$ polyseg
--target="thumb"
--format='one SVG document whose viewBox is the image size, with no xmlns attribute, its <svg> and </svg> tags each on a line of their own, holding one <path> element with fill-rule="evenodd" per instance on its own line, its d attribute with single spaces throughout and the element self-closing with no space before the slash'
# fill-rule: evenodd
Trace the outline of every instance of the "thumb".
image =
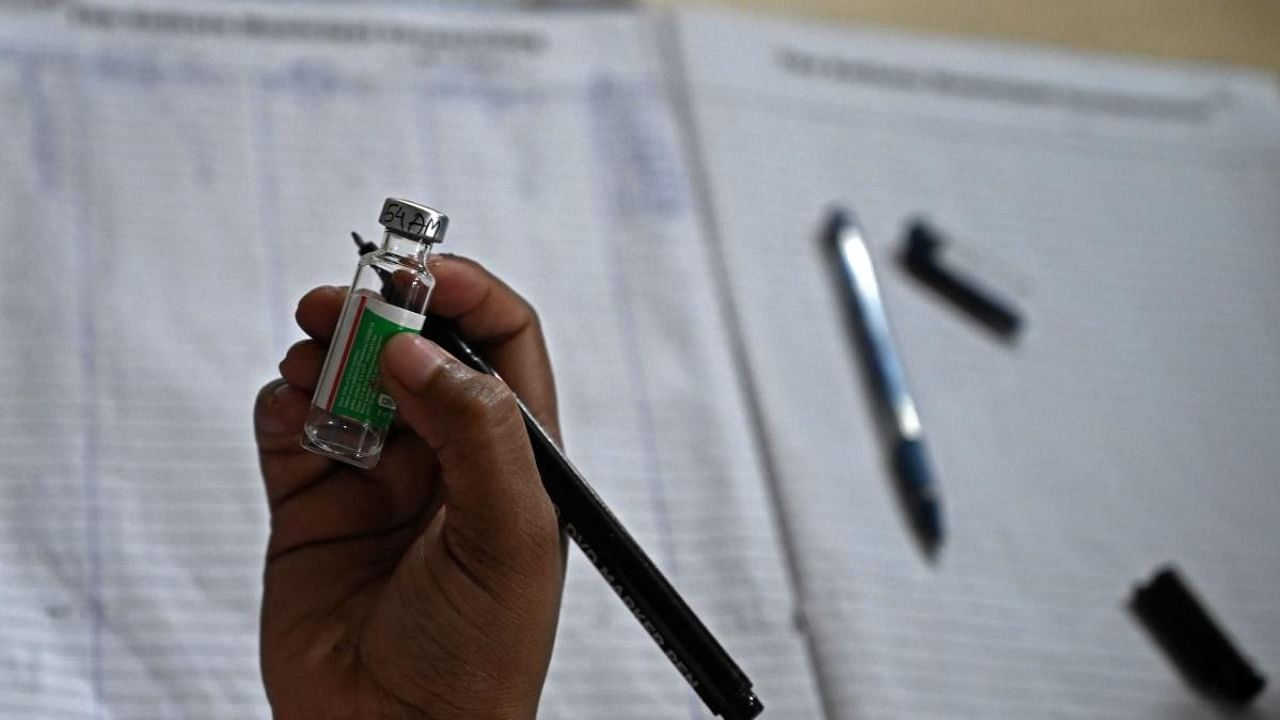
<svg viewBox="0 0 1280 720">
<path fill-rule="evenodd" d="M 446 515 L 444 530 L 455 543 L 454 549 L 479 561 L 516 560 L 531 551 L 553 546 L 559 536 L 554 510 L 540 482 L 527 433 L 513 393 L 499 378 L 474 372 L 431 341 L 412 333 L 402 333 L 387 341 L 381 357 L 383 383 L 396 402 L 401 418 L 436 454 L 440 464 Z"/>
</svg>

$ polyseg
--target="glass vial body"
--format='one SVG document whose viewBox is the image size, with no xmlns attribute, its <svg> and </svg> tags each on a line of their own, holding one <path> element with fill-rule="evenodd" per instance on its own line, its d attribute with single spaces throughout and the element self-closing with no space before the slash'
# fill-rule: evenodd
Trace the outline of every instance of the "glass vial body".
<svg viewBox="0 0 1280 720">
<path fill-rule="evenodd" d="M 422 327 L 435 280 L 426 266 L 434 237 L 412 236 L 390 229 L 385 215 L 394 201 L 389 199 L 384 207 L 383 225 L 388 225 L 381 248 L 362 257 L 337 324 L 304 427 L 301 443 L 305 449 L 360 468 L 371 468 L 378 462 L 396 409 L 393 399 L 382 391 L 377 362 L 386 341 L 399 332 L 418 332 Z"/>
</svg>

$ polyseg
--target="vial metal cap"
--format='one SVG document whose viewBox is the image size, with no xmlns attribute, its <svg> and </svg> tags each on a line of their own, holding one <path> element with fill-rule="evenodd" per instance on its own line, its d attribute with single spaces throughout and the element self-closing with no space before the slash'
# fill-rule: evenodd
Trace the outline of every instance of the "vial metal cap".
<svg viewBox="0 0 1280 720">
<path fill-rule="evenodd" d="M 442 243 L 449 219 L 442 213 L 424 205 L 397 198 L 386 198 L 378 222 L 388 230 L 411 239 L 429 243 Z"/>
</svg>

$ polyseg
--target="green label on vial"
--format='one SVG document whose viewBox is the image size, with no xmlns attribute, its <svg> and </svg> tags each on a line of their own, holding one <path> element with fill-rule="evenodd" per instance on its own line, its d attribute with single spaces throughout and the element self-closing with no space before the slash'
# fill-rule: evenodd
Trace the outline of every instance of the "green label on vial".
<svg viewBox="0 0 1280 720">
<path fill-rule="evenodd" d="M 378 370 L 378 360 L 385 343 L 396 333 L 419 331 L 423 324 L 424 316 L 388 304 L 376 298 L 365 295 L 351 296 L 355 315 L 346 333 L 342 333 L 334 341 L 345 341 L 346 345 L 337 374 L 337 384 L 333 389 L 331 412 L 350 419 L 367 423 L 380 430 L 389 429 L 396 407 L 392 397 L 382 391 Z"/>
</svg>

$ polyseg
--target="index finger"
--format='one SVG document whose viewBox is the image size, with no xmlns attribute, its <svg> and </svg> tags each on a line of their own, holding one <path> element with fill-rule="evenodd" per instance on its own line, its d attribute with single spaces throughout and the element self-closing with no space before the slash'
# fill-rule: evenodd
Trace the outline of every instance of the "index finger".
<svg viewBox="0 0 1280 720">
<path fill-rule="evenodd" d="M 559 431 L 554 381 L 548 352 L 537 313 L 526 300 L 476 261 L 452 255 L 439 255 L 429 266 L 437 281 L 429 308 L 431 314 L 452 320 L 463 335 L 487 360 L 531 410 L 537 419 L 559 441 Z"/>
</svg>

